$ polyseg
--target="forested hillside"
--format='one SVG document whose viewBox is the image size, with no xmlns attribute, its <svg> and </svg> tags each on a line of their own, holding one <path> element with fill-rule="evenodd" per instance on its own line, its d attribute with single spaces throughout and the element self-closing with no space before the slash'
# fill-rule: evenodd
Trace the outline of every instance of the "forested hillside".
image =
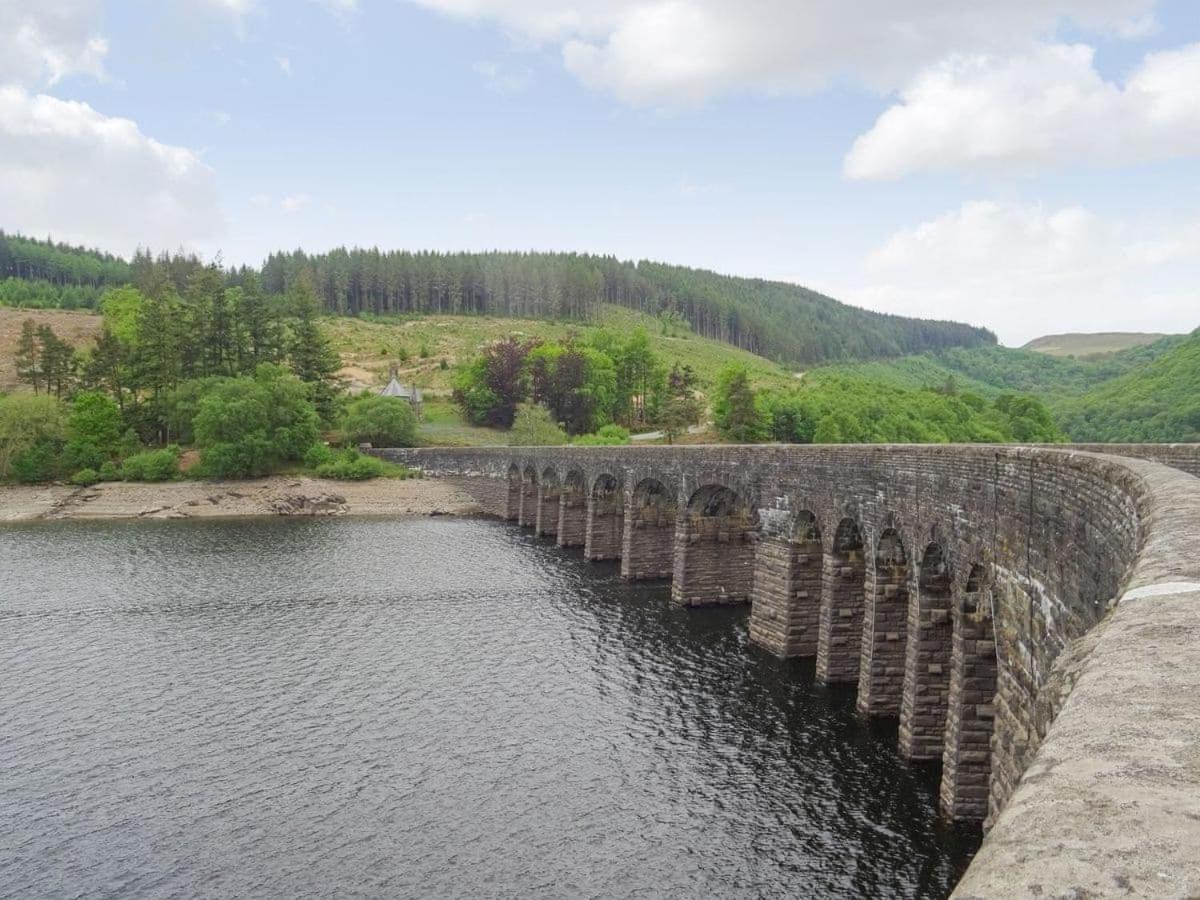
<svg viewBox="0 0 1200 900">
<path fill-rule="evenodd" d="M 243 268 L 225 272 L 228 287 L 242 286 L 248 274 L 258 275 L 268 295 L 283 295 L 303 278 L 312 284 L 325 311 L 340 315 L 391 314 L 482 315 L 579 322 L 594 322 L 606 305 L 618 305 L 657 317 L 687 322 L 694 332 L 790 366 L 805 367 L 831 362 L 894 357 L 954 347 L 988 346 L 996 342 L 990 331 L 958 323 L 915 319 L 858 309 L 793 284 L 732 277 L 645 261 L 634 263 L 610 257 L 557 253 L 444 253 L 340 249 L 316 256 L 300 252 L 271 254 L 260 271 Z M 129 262 L 103 253 L 0 233 L 0 304 L 30 308 L 94 308 L 104 287 L 132 283 L 147 294 L 158 289 L 150 280 L 166 280 L 180 294 L 201 261 L 188 255 L 159 255 L 140 250 Z"/>
<path fill-rule="evenodd" d="M 946 394 L 974 394 L 989 400 L 1010 392 L 1036 395 L 1047 404 L 1058 426 L 1073 441 L 1200 441 L 1200 332 L 1189 335 L 1174 335 L 1094 359 L 1077 359 L 1000 347 L 960 348 L 897 359 L 828 367 L 818 371 L 905 389 L 936 389 Z"/>
<path fill-rule="evenodd" d="M 799 287 L 653 263 L 573 254 L 449 254 L 338 250 L 324 255 L 273 254 L 261 269 L 226 270 L 184 254 L 154 256 L 141 250 L 128 262 L 103 253 L 0 233 L 0 306 L 49 309 L 104 308 L 112 322 L 120 304 L 103 298 L 112 288 L 131 284 L 136 294 L 171 316 L 176 355 L 186 357 L 210 330 L 222 356 L 239 352 L 241 336 L 226 332 L 226 315 L 252 297 L 254 309 L 277 315 L 301 294 L 334 316 L 324 328 L 338 341 L 350 381 L 366 387 L 395 365 L 428 387 L 456 390 L 489 341 L 512 339 L 529 358 L 528 378 L 552 364 L 606 373 L 602 357 L 619 366 L 628 349 L 603 335 L 641 327 L 659 361 L 656 378 L 678 363 L 696 376 L 687 389 L 709 398 L 729 364 L 744 371 L 758 418 L 725 434 L 739 440 L 1030 440 L 1066 437 L 1079 441 L 1182 441 L 1200 438 L 1200 336 L 1179 334 L 1097 357 L 1080 358 L 999 347 L 990 332 L 964 325 L 892 317 L 850 307 Z M 594 415 L 570 424 L 573 433 L 612 417 L 632 426 L 652 424 L 642 412 L 671 398 L 660 385 L 633 419 L 626 414 L 623 388 Z M 568 404 L 547 387 L 549 375 L 541 375 L 543 387 L 532 395 L 558 415 Z M 801 383 L 791 376 L 800 367 L 807 373 Z M 482 392 L 469 393 L 476 407 Z"/>
<path fill-rule="evenodd" d="M 1179 343 L 1149 362 L 1103 384 L 1079 398 L 1063 401 L 1055 405 L 1055 413 L 1064 428 L 1076 441 L 1122 442 L 1200 442 L 1200 328 Z"/>
<path fill-rule="evenodd" d="M 96 288 L 126 284 L 131 278 L 130 265 L 118 257 L 85 248 L 34 240 L 15 235 L 9 235 L 0 230 L 0 279 L 9 278 L 47 282 L 53 285 Z"/>
<path fill-rule="evenodd" d="M 526 253 L 442 254 L 340 249 L 327 254 L 311 255 L 300 252 L 270 255 L 262 271 L 263 286 L 270 293 L 284 292 L 303 272 L 314 282 L 328 312 L 476 314 L 582 320 L 593 318 L 602 302 L 624 306 L 653 315 L 680 316 L 700 335 L 725 342 L 782 363 L 802 366 L 840 360 L 890 357 L 956 346 L 994 345 L 996 337 L 987 330 L 958 323 L 914 319 L 862 310 L 792 284 L 718 275 L 711 272 L 644 261 L 636 263 L 589 255 Z"/>
</svg>

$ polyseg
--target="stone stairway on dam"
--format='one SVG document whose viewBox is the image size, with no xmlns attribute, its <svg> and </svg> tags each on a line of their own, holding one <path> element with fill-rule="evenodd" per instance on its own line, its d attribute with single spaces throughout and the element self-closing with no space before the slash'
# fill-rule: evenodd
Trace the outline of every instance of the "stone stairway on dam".
<svg viewBox="0 0 1200 900">
<path fill-rule="evenodd" d="M 941 764 L 940 806 L 949 819 L 983 821 L 988 835 L 955 896 L 1200 896 L 1200 473 L 1200 445 L 913 446 L 771 446 L 423 449 L 380 449 L 375 454 L 457 482 L 490 513 L 523 525 L 594 560 L 616 559 L 629 579 L 671 578 L 671 602 L 686 606 L 750 603 L 750 639 L 775 656 L 814 656 L 819 681 L 855 685 L 862 715 L 898 718 L 900 754 Z"/>
</svg>

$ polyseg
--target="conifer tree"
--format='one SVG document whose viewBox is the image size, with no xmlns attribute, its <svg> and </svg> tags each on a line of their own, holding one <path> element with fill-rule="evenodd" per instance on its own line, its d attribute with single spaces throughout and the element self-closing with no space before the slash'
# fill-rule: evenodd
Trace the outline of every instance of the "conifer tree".
<svg viewBox="0 0 1200 900">
<path fill-rule="evenodd" d="M 289 305 L 295 317 L 292 323 L 289 359 L 292 371 L 304 382 L 308 384 L 313 402 L 323 421 L 330 424 L 335 420 L 342 386 L 337 374 L 341 366 L 340 358 L 323 334 L 318 321 L 318 301 L 310 283 L 305 277 L 295 283 L 289 292 Z"/>
<path fill-rule="evenodd" d="M 164 396 L 178 385 L 183 377 L 183 325 L 179 304 L 172 293 L 146 297 L 138 312 L 137 327 L 137 339 L 134 346 L 132 365 L 138 392 L 149 392 L 150 408 L 145 428 L 157 434 L 161 440 L 166 434 L 166 424 L 163 404 Z"/>
<path fill-rule="evenodd" d="M 87 387 L 103 389 L 108 392 L 116 401 L 120 410 L 124 413 L 126 396 L 125 381 L 128 354 L 125 347 L 106 325 L 97 339 L 84 371 Z"/>
<path fill-rule="evenodd" d="M 71 391 L 77 367 L 77 362 L 73 347 L 58 337 L 49 325 L 42 325 L 37 328 L 37 335 L 41 359 L 40 374 L 47 393 L 53 393 L 60 399 Z"/>
<path fill-rule="evenodd" d="M 234 307 L 238 325 L 237 345 L 241 371 L 253 371 L 260 362 L 278 362 L 283 356 L 283 342 L 281 324 L 273 306 L 263 292 L 260 280 L 253 272 L 248 272 L 243 276 L 241 285 L 234 294 Z"/>
<path fill-rule="evenodd" d="M 34 389 L 38 394 L 40 373 L 41 355 L 35 322 L 31 319 L 26 319 L 23 323 L 15 358 L 16 370 L 19 381 L 30 384 Z"/>
</svg>

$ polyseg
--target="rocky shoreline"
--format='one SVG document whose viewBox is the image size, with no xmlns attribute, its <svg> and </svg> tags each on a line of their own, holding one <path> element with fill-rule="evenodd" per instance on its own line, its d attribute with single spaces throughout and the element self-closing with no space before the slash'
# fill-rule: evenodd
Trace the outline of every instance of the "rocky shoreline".
<svg viewBox="0 0 1200 900">
<path fill-rule="evenodd" d="M 474 499 L 450 483 L 432 479 L 377 479 L 361 482 L 341 482 L 302 477 L 274 477 L 242 481 L 184 481 L 153 484 L 116 482 L 84 487 L 61 485 L 0 487 L 0 522 L 51 520 L 162 519 L 276 516 L 350 515 L 385 516 L 469 515 L 481 512 Z"/>
</svg>

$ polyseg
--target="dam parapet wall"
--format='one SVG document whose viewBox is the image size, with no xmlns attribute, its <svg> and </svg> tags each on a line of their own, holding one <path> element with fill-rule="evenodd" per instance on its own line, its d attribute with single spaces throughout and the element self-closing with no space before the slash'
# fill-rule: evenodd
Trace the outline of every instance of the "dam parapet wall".
<svg viewBox="0 0 1200 900">
<path fill-rule="evenodd" d="M 491 513 L 555 535 L 554 508 L 571 534 L 609 534 L 595 558 L 613 558 L 612 527 L 621 528 L 622 572 L 629 577 L 671 577 L 673 602 L 686 606 L 750 602 L 750 639 L 778 656 L 815 656 L 820 681 L 857 685 L 859 709 L 866 715 L 898 717 L 901 754 L 942 765 L 941 808 L 949 818 L 985 820 L 988 836 L 956 893 L 963 897 L 1148 895 L 1187 896 L 1200 893 L 1200 555 L 1200 478 L 1198 445 L 1119 445 L 1102 454 L 1083 447 L 837 445 L 377 450 L 378 455 L 460 483 Z"/>
</svg>

